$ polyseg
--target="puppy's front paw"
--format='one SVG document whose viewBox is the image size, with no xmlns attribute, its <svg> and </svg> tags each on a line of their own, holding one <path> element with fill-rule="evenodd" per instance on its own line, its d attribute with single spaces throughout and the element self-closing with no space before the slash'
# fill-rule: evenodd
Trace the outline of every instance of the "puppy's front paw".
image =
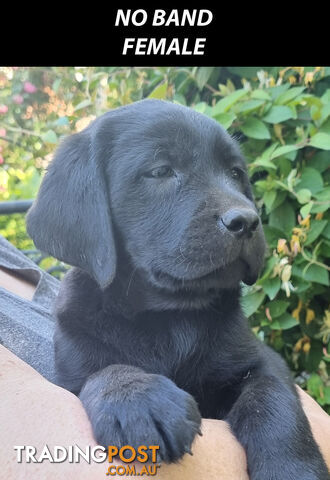
<svg viewBox="0 0 330 480">
<path fill-rule="evenodd" d="M 321 457 L 319 459 L 315 458 L 309 458 L 308 460 L 298 459 L 287 461 L 279 457 L 274 461 L 265 460 L 263 466 L 254 471 L 249 467 L 250 480 L 282 480 L 286 479 L 299 480 L 330 480 L 330 475 Z"/>
<path fill-rule="evenodd" d="M 159 446 L 159 454 L 158 459 L 167 462 L 174 462 L 181 458 L 185 453 L 190 451 L 195 435 L 200 431 L 201 417 L 196 403 L 192 396 L 178 387 L 170 380 L 162 375 L 148 374 L 137 368 L 118 365 L 113 365 L 90 377 L 81 391 L 80 398 L 89 416 L 97 442 L 103 446 L 114 445 L 118 447 L 130 445 L 136 448 L 140 445 L 154 445 Z"/>
</svg>

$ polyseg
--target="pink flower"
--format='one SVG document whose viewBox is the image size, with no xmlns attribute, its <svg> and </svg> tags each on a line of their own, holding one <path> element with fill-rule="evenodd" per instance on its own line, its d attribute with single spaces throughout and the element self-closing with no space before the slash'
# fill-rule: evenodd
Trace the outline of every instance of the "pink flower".
<svg viewBox="0 0 330 480">
<path fill-rule="evenodd" d="M 3 159 L 2 155 L 0 155 L 0 164 L 3 164 L 4 162 L 4 157 Z"/>
<path fill-rule="evenodd" d="M 30 82 L 26 81 L 28 82 L 24 82 L 24 86 L 23 88 L 26 93 L 35 93 L 37 91 L 37 87 Z"/>
<path fill-rule="evenodd" d="M 6 129 L 4 128 L 0 128 L 0 135 L 1 137 L 5 137 L 7 132 L 6 133 Z"/>
<path fill-rule="evenodd" d="M 17 94 L 13 96 L 13 102 L 16 104 L 22 104 L 24 100 L 23 96 L 19 94 Z"/>
<path fill-rule="evenodd" d="M 4 104 L 0 105 L 0 114 L 4 114 L 8 112 L 8 106 L 6 105 L 2 105 Z"/>
</svg>

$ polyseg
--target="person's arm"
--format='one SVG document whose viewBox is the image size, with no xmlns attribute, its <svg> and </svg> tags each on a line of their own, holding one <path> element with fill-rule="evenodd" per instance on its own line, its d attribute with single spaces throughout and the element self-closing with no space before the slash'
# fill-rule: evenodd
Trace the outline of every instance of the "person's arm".
<svg viewBox="0 0 330 480">
<path fill-rule="evenodd" d="M 1 477 L 11 480 L 27 478 L 31 480 L 45 478 L 53 480 L 71 478 L 91 480 L 105 478 L 126 478 L 125 476 L 105 477 L 109 462 L 87 464 L 83 460 L 78 464 L 65 462 L 61 463 L 17 463 L 17 452 L 12 448 L 16 445 L 31 445 L 36 447 L 38 453 L 47 444 L 50 450 L 56 445 L 67 446 L 76 444 L 82 448 L 96 445 L 87 416 L 78 398 L 69 392 L 50 383 L 32 368 L 0 345 L 0 423 L 1 427 L 0 440 L 0 461 Z M 197 479 L 203 478 L 229 480 L 247 480 L 245 453 L 231 433 L 225 421 L 204 420 L 202 425 L 203 437 L 197 437 L 193 447 L 193 457 L 187 454 L 179 464 L 168 465 L 162 464 L 155 478 L 172 480 Z"/>
<path fill-rule="evenodd" d="M 17 455 L 13 445 L 34 445 L 39 453 L 46 443 L 51 450 L 56 445 L 67 446 L 76 444 L 82 448 L 96 445 L 88 419 L 79 399 L 69 392 L 50 383 L 34 370 L 6 349 L 0 345 L 0 390 L 1 394 L 0 411 L 0 454 L 1 476 L 10 480 L 23 478 L 36 479 L 45 478 L 54 480 L 58 479 L 75 478 L 92 480 L 102 478 L 130 478 L 125 476 L 105 477 L 109 462 L 88 464 L 83 461 L 79 464 L 65 462 L 52 464 L 48 462 L 24 464 L 17 463 Z M 230 432 L 228 425 L 224 421 L 212 420 L 203 420 L 202 427 L 203 437 L 197 437 L 193 445 L 193 456 L 187 455 L 177 464 L 168 465 L 162 464 L 155 478 L 172 480 L 197 479 L 248 480 L 244 450 Z M 330 418 L 306 393 L 299 389 L 305 411 L 310 421 L 316 440 L 320 446 L 329 467 L 330 465 Z"/>
</svg>

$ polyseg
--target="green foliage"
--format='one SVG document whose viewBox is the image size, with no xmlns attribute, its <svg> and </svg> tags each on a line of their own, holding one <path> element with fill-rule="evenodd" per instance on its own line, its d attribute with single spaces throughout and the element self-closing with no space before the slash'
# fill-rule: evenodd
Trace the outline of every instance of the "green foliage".
<svg viewBox="0 0 330 480">
<path fill-rule="evenodd" d="M 251 287 L 243 286 L 243 307 L 256 335 L 280 353 L 288 362 L 297 380 L 330 413 L 330 318 L 329 295 L 330 219 L 329 211 L 330 193 L 330 67 L 190 67 L 132 68 L 114 67 L 60 68 L 0 68 L 0 117 L 0 200 L 33 198 L 56 145 L 63 136 L 80 130 L 97 116 L 108 110 L 146 97 L 167 99 L 189 106 L 213 118 L 239 140 L 246 159 L 254 190 L 257 205 L 260 211 L 269 248 L 264 269 L 255 285 Z M 33 245 L 26 235 L 22 215 L 15 215 L 8 217 L 0 217 L 0 233 L 20 248 L 29 248 Z"/>
</svg>

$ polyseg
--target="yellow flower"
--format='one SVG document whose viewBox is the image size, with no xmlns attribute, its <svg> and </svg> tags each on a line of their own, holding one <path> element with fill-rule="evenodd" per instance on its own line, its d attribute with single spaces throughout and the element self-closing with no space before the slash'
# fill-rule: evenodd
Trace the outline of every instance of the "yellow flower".
<svg viewBox="0 0 330 480">
<path fill-rule="evenodd" d="M 296 343 L 294 346 L 293 350 L 295 351 L 293 352 L 299 352 L 301 350 L 303 341 L 303 338 L 300 338 Z"/>
<path fill-rule="evenodd" d="M 289 253 L 288 250 L 286 243 L 286 239 L 284 239 L 280 238 L 279 240 L 278 238 L 277 248 L 277 252 L 279 253 L 283 253 L 287 254 Z"/>
<path fill-rule="evenodd" d="M 326 326 L 330 327 L 330 310 L 325 310 L 324 322 Z"/>
<path fill-rule="evenodd" d="M 308 215 L 308 216 L 299 222 L 301 226 L 306 227 L 308 230 L 310 227 L 310 221 L 311 215 Z"/>
<path fill-rule="evenodd" d="M 301 250 L 301 247 L 298 235 L 292 235 L 292 237 L 290 241 L 290 247 L 295 257 Z"/>
<path fill-rule="evenodd" d="M 298 72 L 301 76 L 304 74 L 304 67 L 293 67 L 294 70 Z"/>
<path fill-rule="evenodd" d="M 323 335 L 322 340 L 325 344 L 326 343 L 330 340 L 330 310 L 325 310 L 325 314 L 323 318 L 323 324 L 320 331 Z"/>
<path fill-rule="evenodd" d="M 290 280 L 291 276 L 292 266 L 288 264 L 286 265 L 285 265 L 282 271 L 282 273 L 281 277 L 283 282 L 288 282 Z"/>
<path fill-rule="evenodd" d="M 298 306 L 297 305 L 296 309 L 294 309 L 292 313 L 292 317 L 293 317 L 297 320 L 299 321 L 299 315 L 303 305 L 303 302 L 300 300 L 299 299 Z"/>
<path fill-rule="evenodd" d="M 304 337 L 300 338 L 296 343 L 293 348 L 294 352 L 298 352 L 302 349 L 306 355 L 310 350 L 311 346 L 310 342 L 310 338 L 308 336 L 304 335 Z"/>
<path fill-rule="evenodd" d="M 311 346 L 310 341 L 309 341 L 305 343 L 304 342 L 303 349 L 304 353 L 307 354 L 309 353 Z"/>
<path fill-rule="evenodd" d="M 288 264 L 286 265 L 285 265 L 282 271 L 281 277 L 282 281 L 282 288 L 284 288 L 287 297 L 290 297 L 290 291 L 294 290 L 294 287 L 293 287 L 291 282 L 290 282 L 292 267 L 292 266 Z"/>
<path fill-rule="evenodd" d="M 274 131 L 275 135 L 280 141 L 282 145 L 285 145 L 285 142 L 283 138 L 282 133 L 283 125 L 281 124 L 274 124 Z"/>
<path fill-rule="evenodd" d="M 307 308 L 306 310 L 306 314 L 305 321 L 307 325 L 311 323 L 315 318 L 315 312 L 311 309 Z"/>
<path fill-rule="evenodd" d="M 269 87 L 271 87 L 275 86 L 275 81 L 274 77 L 271 76 L 269 79 Z"/>
<path fill-rule="evenodd" d="M 305 75 L 304 82 L 307 86 L 308 83 L 312 83 L 314 75 L 314 72 L 307 72 Z"/>
</svg>

